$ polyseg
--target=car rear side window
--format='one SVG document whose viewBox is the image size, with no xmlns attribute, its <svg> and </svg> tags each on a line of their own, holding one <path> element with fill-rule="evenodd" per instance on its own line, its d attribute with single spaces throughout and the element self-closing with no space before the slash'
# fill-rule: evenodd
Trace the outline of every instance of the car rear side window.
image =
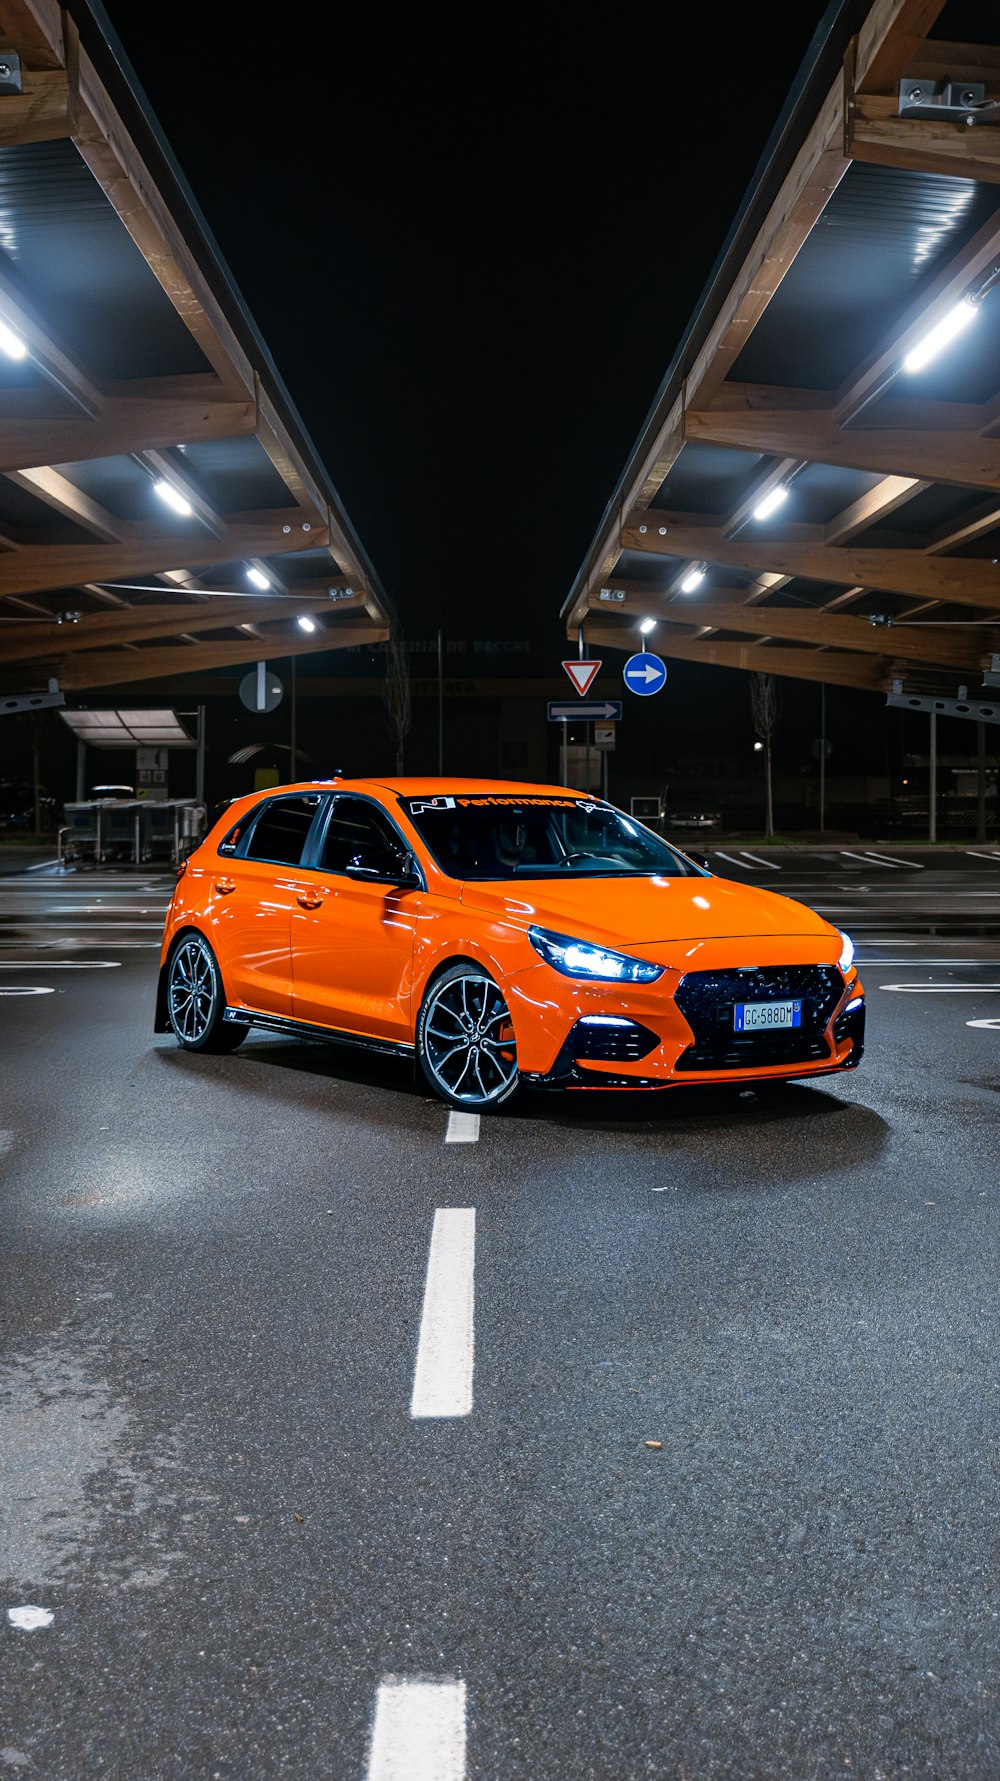
<svg viewBox="0 0 1000 1781">
<path fill-rule="evenodd" d="M 265 806 L 253 828 L 244 857 L 289 865 L 298 865 L 320 800 L 318 796 L 275 798 Z"/>
</svg>

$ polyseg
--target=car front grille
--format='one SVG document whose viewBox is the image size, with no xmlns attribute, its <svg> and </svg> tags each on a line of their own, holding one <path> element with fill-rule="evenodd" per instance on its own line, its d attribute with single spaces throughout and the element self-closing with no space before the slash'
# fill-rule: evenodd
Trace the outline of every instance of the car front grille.
<svg viewBox="0 0 1000 1781">
<path fill-rule="evenodd" d="M 832 1056 L 824 1033 L 843 988 L 841 973 L 833 966 L 789 966 L 773 968 L 687 973 L 678 987 L 674 1000 L 692 1029 L 694 1040 L 675 1065 L 677 1071 L 740 1069 L 822 1061 Z M 746 1033 L 733 1032 L 733 1009 L 738 1002 L 762 1002 L 796 1000 L 803 1002 L 801 1027 Z"/>
</svg>

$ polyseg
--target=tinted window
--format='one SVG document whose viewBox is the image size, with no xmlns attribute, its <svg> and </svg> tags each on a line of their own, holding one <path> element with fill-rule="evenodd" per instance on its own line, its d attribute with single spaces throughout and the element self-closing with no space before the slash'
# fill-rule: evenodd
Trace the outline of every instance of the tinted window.
<svg viewBox="0 0 1000 1781">
<path fill-rule="evenodd" d="M 373 805 L 357 798 L 340 797 L 335 800 L 328 826 L 321 861 L 322 869 L 333 872 L 344 872 L 349 865 L 384 862 L 387 853 L 394 861 L 402 857 L 405 849 L 398 833 L 386 817 Z"/>
<path fill-rule="evenodd" d="M 319 796 L 277 798 L 265 806 L 255 825 L 244 857 L 297 866 L 301 861 L 304 845 L 319 803 Z"/>
</svg>

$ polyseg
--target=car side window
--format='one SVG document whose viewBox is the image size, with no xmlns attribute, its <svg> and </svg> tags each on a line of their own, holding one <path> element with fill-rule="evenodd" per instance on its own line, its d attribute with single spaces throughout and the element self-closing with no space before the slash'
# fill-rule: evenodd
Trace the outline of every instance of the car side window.
<svg viewBox="0 0 1000 1781">
<path fill-rule="evenodd" d="M 402 858 L 405 848 L 400 836 L 388 819 L 372 804 L 358 798 L 343 796 L 335 800 L 329 820 L 320 864 L 323 870 L 342 874 L 351 865 L 362 863 L 368 858 L 377 863 L 389 855 L 393 860 Z"/>
<path fill-rule="evenodd" d="M 272 799 L 262 810 L 251 833 L 244 857 L 293 866 L 301 862 L 304 846 L 320 802 L 318 795 Z"/>
</svg>

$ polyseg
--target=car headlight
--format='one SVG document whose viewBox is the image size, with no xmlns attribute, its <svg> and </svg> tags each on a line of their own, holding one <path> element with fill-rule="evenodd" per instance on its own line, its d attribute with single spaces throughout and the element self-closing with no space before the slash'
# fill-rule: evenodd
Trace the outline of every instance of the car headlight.
<svg viewBox="0 0 1000 1781">
<path fill-rule="evenodd" d="M 619 982 L 651 983 L 662 975 L 665 967 L 631 957 L 582 941 L 532 926 L 528 931 L 528 937 L 533 947 L 548 964 L 565 976 Z"/>
<path fill-rule="evenodd" d="M 843 942 L 843 948 L 838 961 L 839 970 L 846 975 L 852 964 L 855 952 L 854 944 L 850 937 L 840 931 L 840 936 Z"/>
</svg>

